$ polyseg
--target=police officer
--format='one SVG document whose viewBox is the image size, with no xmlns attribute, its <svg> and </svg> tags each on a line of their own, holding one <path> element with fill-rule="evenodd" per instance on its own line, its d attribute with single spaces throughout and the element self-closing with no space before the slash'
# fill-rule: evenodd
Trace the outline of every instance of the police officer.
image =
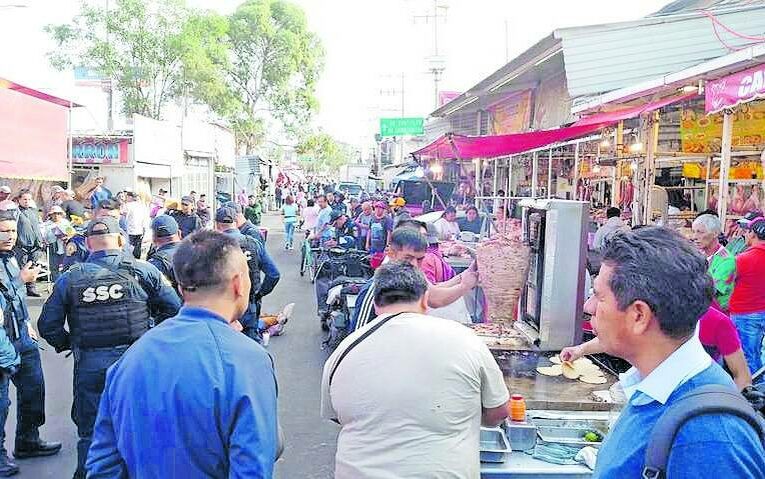
<svg viewBox="0 0 765 479">
<path fill-rule="evenodd" d="M 262 235 L 258 227 L 245 217 L 243 211 L 243 206 L 233 202 L 228 202 L 223 206 L 233 209 L 236 214 L 235 222 L 236 226 L 242 234 L 249 236 L 259 241 L 263 245 L 265 244 L 265 240 Z"/>
<path fill-rule="evenodd" d="M 236 237 L 243 251 L 247 257 L 251 281 L 250 304 L 248 310 L 240 320 L 245 334 L 258 342 L 262 342 L 261 330 L 259 322 L 262 297 L 268 294 L 274 289 L 280 278 L 279 272 L 262 243 L 249 236 L 242 234 L 236 226 L 237 210 L 229 206 L 223 206 L 216 211 L 216 229 L 220 232 Z M 261 283 L 261 271 L 266 275 Z"/>
<path fill-rule="evenodd" d="M 18 473 L 19 469 L 17 465 L 8 457 L 4 447 L 4 428 L 7 417 L 10 404 L 8 397 L 9 378 L 17 372 L 20 365 L 20 357 L 9 338 L 7 331 L 3 326 L 0 330 L 0 399 L 0 429 L 0 438 L 2 438 L 0 457 L 0 477 L 7 477 Z M 9 319 L 13 317 L 13 312 L 10 307 L 10 303 L 5 300 L 5 285 L 0 284 L 0 290 L 3 290 L 3 294 L 0 294 L 0 323 L 4 325 L 11 323 L 5 323 L 6 315 Z"/>
<path fill-rule="evenodd" d="M 61 449 L 61 442 L 45 442 L 40 438 L 38 429 L 45 423 L 45 388 L 40 356 L 35 333 L 31 326 L 25 295 L 25 284 L 34 280 L 40 270 L 29 262 L 21 269 L 12 251 L 17 239 L 17 222 L 13 214 L 4 213 L 0 215 L 0 285 L 4 303 L 3 312 L 3 327 L 21 361 L 17 371 L 6 369 L 2 381 L 4 385 L 0 390 L 0 404 L 4 405 L 6 412 L 0 419 L 0 468 L 10 471 L 18 468 L 7 459 L 4 444 L 4 425 L 9 402 L 7 382 L 9 375 L 17 389 L 17 421 L 14 456 L 18 459 L 56 454 Z"/>
<path fill-rule="evenodd" d="M 170 282 L 177 292 L 177 283 L 173 267 L 173 257 L 180 242 L 179 227 L 175 219 L 168 215 L 159 215 L 152 220 L 151 227 L 153 234 L 153 244 L 154 248 L 150 253 L 147 261 L 158 269 Z"/>
<path fill-rule="evenodd" d="M 180 300 L 169 284 L 154 266 L 134 259 L 132 255 L 122 250 L 124 241 L 117 220 L 110 216 L 92 219 L 86 231 L 88 249 L 91 253 L 86 262 L 74 265 L 57 280 L 52 294 L 46 302 L 38 323 L 42 336 L 59 352 L 71 349 L 74 355 L 74 393 L 72 416 L 78 430 L 78 465 L 74 478 L 85 478 L 84 466 L 91 440 L 106 371 L 124 352 L 130 345 L 149 329 L 153 317 L 160 321 L 175 315 L 180 307 Z M 67 322 L 68 330 L 63 327 Z"/>
</svg>

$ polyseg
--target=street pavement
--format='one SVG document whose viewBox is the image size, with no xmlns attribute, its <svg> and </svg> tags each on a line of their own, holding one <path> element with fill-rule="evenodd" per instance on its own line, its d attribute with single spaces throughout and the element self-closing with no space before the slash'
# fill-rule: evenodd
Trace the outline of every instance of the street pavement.
<svg viewBox="0 0 765 479">
<path fill-rule="evenodd" d="M 299 277 L 300 240 L 296 239 L 295 250 L 285 251 L 283 247 L 283 234 L 279 216 L 266 215 L 263 224 L 269 228 L 268 249 L 280 270 L 281 279 L 274 292 L 264 299 L 263 313 L 278 312 L 286 303 L 295 302 L 293 315 L 283 335 L 271 339 L 268 349 L 274 358 L 279 386 L 279 406 L 280 420 L 286 439 L 286 446 L 283 456 L 277 463 L 275 477 L 279 479 L 328 479 L 332 477 L 338 426 L 320 418 L 320 385 L 322 368 L 328 354 L 320 348 L 323 336 L 316 317 L 315 295 L 308 279 Z M 46 423 L 40 431 L 43 439 L 62 441 L 63 450 L 54 457 L 18 460 L 21 472 L 15 477 L 33 479 L 59 479 L 72 477 L 76 463 L 76 429 L 70 418 L 72 395 L 72 359 L 57 353 L 41 339 L 41 353 L 46 382 Z M 16 389 L 11 385 L 11 408 L 6 426 L 6 448 L 12 453 L 16 418 Z M 35 324 L 41 310 L 42 300 L 30 299 L 30 313 Z"/>
</svg>

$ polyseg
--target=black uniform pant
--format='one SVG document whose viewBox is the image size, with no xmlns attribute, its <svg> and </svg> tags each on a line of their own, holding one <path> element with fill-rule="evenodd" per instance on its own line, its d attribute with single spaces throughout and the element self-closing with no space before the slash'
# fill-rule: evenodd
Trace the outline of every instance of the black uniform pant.
<svg viewBox="0 0 765 479">
<path fill-rule="evenodd" d="M 79 348 L 74 350 L 73 404 L 71 413 L 73 421 L 77 427 L 79 439 L 77 446 L 77 470 L 74 477 L 85 478 L 85 464 L 91 443 L 101 395 L 104 389 L 107 369 L 119 359 L 129 346 L 124 346 L 84 350 Z"/>
<path fill-rule="evenodd" d="M 12 376 L 3 372 L 0 381 L 0 454 L 7 454 L 5 446 L 5 425 L 10 404 L 9 391 L 9 380 L 16 386 L 17 420 L 15 442 L 17 446 L 32 443 L 39 441 L 39 429 L 45 422 L 45 387 L 40 355 L 37 344 L 29 337 L 26 324 L 22 323 L 20 330 L 20 339 L 13 343 L 22 358 L 18 371 Z"/>
<path fill-rule="evenodd" d="M 142 249 L 142 245 L 143 235 L 129 235 L 129 242 L 132 247 L 132 253 L 135 259 L 141 259 Z"/>
</svg>

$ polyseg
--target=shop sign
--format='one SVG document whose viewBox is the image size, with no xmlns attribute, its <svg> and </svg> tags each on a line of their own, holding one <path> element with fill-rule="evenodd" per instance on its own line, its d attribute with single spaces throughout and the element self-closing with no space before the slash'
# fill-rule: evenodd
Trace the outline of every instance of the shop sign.
<svg viewBox="0 0 765 479">
<path fill-rule="evenodd" d="M 415 136 L 424 134 L 424 119 L 421 117 L 413 117 L 409 118 L 380 118 L 380 132 L 382 137 L 402 136 L 407 135 Z"/>
<path fill-rule="evenodd" d="M 707 83 L 705 92 L 705 109 L 707 113 L 717 112 L 725 108 L 729 108 L 752 100 L 759 97 L 765 96 L 765 65 L 759 65 L 759 66 L 716 80 Z"/>
<path fill-rule="evenodd" d="M 128 145 L 129 141 L 126 139 L 106 139 L 82 138 L 80 139 L 73 139 L 72 146 L 72 153 L 71 158 L 73 163 L 80 164 L 124 164 L 128 163 Z"/>
<path fill-rule="evenodd" d="M 680 127 L 682 151 L 686 153 L 710 153 L 719 152 L 721 148 L 723 116 L 721 113 L 708 115 L 702 112 L 684 108 L 681 113 L 681 122 Z M 759 145 L 765 143 L 765 102 L 754 102 L 739 106 L 732 115 L 733 125 L 732 146 Z"/>
<path fill-rule="evenodd" d="M 509 98 L 490 106 L 488 110 L 491 114 L 492 134 L 496 135 L 518 133 L 523 132 L 528 130 L 530 118 L 531 90 L 526 90 Z"/>
</svg>

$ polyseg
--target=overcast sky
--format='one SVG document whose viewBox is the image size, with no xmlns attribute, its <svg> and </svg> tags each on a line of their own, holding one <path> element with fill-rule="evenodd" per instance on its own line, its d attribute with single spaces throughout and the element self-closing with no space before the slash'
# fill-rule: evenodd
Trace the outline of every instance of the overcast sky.
<svg viewBox="0 0 765 479">
<path fill-rule="evenodd" d="M 434 0 L 293 0 L 304 8 L 311 29 L 320 36 L 326 51 L 326 66 L 317 90 L 321 109 L 313 123 L 337 138 L 356 145 L 369 142 L 376 130 L 379 116 L 400 116 L 402 104 L 400 93 L 403 73 L 404 111 L 406 116 L 427 116 L 434 106 L 434 89 L 432 76 L 428 74 L 425 58 L 434 53 L 433 20 L 421 17 L 433 15 Z M 439 15 L 447 15 L 439 21 L 439 54 L 446 58 L 446 66 L 440 90 L 463 91 L 504 65 L 508 54 L 511 59 L 550 33 L 556 28 L 632 20 L 656 11 L 670 0 L 438 0 L 447 10 L 439 9 Z M 0 76 L 33 87 L 88 103 L 95 93 L 74 88 L 72 75 L 54 72 L 48 65 L 45 53 L 52 46 L 41 29 L 45 24 L 67 22 L 76 13 L 80 0 L 0 0 Z M 189 5 L 230 13 L 241 0 L 186 0 Z M 28 8 L 2 8 L 9 4 L 26 4 Z M 90 106 L 90 117 L 101 118 L 94 106 Z"/>
</svg>

